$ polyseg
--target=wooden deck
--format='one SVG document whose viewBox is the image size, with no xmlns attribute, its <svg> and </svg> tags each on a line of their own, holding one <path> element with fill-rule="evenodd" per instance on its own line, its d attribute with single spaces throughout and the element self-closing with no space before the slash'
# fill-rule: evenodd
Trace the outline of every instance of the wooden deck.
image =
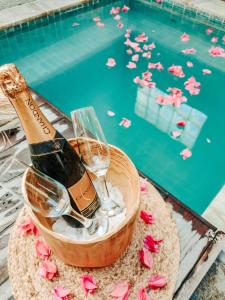
<svg viewBox="0 0 225 300">
<path fill-rule="evenodd" d="M 225 240 L 224 233 L 220 232 L 213 226 L 188 208 L 148 178 L 146 178 L 154 184 L 173 211 L 173 216 L 176 221 L 179 233 L 181 249 L 181 256 L 179 276 L 174 297 L 177 300 L 188 300 L 221 251 Z M 0 270 L 0 300 L 6 300 L 13 299 L 8 278 L 7 265 L 7 245 L 11 228 L 15 220 L 22 205 L 21 180 L 24 170 L 24 166 L 13 160 L 13 156 L 17 153 L 17 157 L 24 162 L 29 163 L 29 153 L 26 141 L 22 130 L 10 136 L 9 141 L 5 146 L 5 148 L 0 154 L 0 167 L 4 163 L 6 167 L 7 171 L 0 174 Z M 31 92 L 42 110 L 58 130 L 67 138 L 73 137 L 73 132 L 71 122 L 69 118 L 35 92 Z M 146 177 L 145 175 L 140 172 L 141 176 Z"/>
</svg>

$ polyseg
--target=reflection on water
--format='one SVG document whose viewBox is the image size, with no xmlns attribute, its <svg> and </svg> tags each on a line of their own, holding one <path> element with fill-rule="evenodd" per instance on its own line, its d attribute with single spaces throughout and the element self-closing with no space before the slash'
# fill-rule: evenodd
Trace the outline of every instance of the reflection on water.
<svg viewBox="0 0 225 300">
<path fill-rule="evenodd" d="M 156 97 L 159 95 L 167 96 L 167 94 L 163 93 L 160 89 L 156 88 L 142 88 L 138 87 L 137 96 L 135 106 L 135 113 L 139 116 L 170 136 L 172 137 L 171 133 L 176 130 L 178 130 L 176 123 L 182 120 L 186 121 L 186 126 L 182 129 L 182 133 L 180 137 L 176 139 L 178 141 L 183 144 L 189 148 L 193 147 L 207 118 L 205 114 L 187 104 L 183 104 L 179 107 L 175 107 L 171 105 L 167 105 L 163 106 L 156 103 Z"/>
</svg>

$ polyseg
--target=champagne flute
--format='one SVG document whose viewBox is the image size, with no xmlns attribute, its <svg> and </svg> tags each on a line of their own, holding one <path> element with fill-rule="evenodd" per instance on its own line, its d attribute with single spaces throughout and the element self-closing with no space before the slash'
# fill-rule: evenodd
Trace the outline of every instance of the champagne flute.
<svg viewBox="0 0 225 300">
<path fill-rule="evenodd" d="M 118 204 L 111 199 L 108 190 L 106 182 L 106 176 L 107 172 L 110 162 L 110 154 L 109 147 L 100 124 L 93 107 L 86 107 L 84 108 L 78 109 L 71 112 L 72 121 L 74 129 L 75 136 L 77 137 L 78 148 L 80 153 L 81 159 L 87 170 L 96 175 L 98 179 L 99 184 L 100 188 L 101 212 L 109 216 L 113 216 L 121 212 L 121 209 Z"/>
<path fill-rule="evenodd" d="M 106 233 L 108 229 L 108 220 L 106 217 L 104 218 L 97 217 L 92 219 L 87 218 L 75 211 L 70 204 L 70 200 L 69 195 L 66 188 L 60 183 L 52 178 L 41 172 L 37 170 L 32 167 L 29 167 L 28 172 L 28 177 L 22 190 L 25 201 L 25 203 L 29 206 L 36 212 L 41 214 L 46 217 L 57 218 L 66 215 L 71 217 L 80 222 L 86 229 L 90 235 L 96 234 L 100 236 Z"/>
</svg>

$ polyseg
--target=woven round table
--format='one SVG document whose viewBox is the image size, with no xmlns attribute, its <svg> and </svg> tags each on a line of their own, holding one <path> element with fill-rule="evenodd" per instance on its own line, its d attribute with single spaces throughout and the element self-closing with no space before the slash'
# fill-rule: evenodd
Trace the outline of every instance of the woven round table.
<svg viewBox="0 0 225 300">
<path fill-rule="evenodd" d="M 32 235 L 22 236 L 18 226 L 27 219 L 28 215 L 25 207 L 21 212 L 11 233 L 8 250 L 8 266 L 13 294 L 16 300 L 52 300 L 52 289 L 56 286 L 60 286 L 69 290 L 71 294 L 70 299 L 82 300 L 86 298 L 83 288 L 80 283 L 80 277 L 84 274 L 92 274 L 95 279 L 98 283 L 98 288 L 94 294 L 88 296 L 89 299 L 102 300 L 113 299 L 110 295 L 116 284 L 123 281 L 128 281 L 131 286 L 129 300 L 135 300 L 139 288 L 147 286 L 148 278 L 153 274 L 158 274 L 166 276 L 168 280 L 167 286 L 156 291 L 151 290 L 150 293 L 151 300 L 171 300 L 173 294 L 178 274 L 180 254 L 179 241 L 177 233 L 176 225 L 171 216 L 171 211 L 158 192 L 151 184 L 147 184 L 147 192 L 141 194 L 141 209 L 148 210 L 152 212 L 155 218 L 155 223 L 151 225 L 145 224 L 142 219 L 138 218 L 132 242 L 123 256 L 113 266 L 96 269 L 82 269 L 66 265 L 53 254 L 50 256 L 50 260 L 55 262 L 58 268 L 58 276 L 51 281 L 42 278 L 39 274 L 39 266 L 41 262 L 40 258 L 36 256 L 34 244 L 36 239 L 42 239 Z M 163 239 L 159 253 L 153 253 L 153 259 L 154 263 L 152 269 L 148 269 L 142 266 L 139 260 L 137 253 L 143 246 L 143 240 L 146 234 L 151 234 L 156 239 Z"/>
</svg>

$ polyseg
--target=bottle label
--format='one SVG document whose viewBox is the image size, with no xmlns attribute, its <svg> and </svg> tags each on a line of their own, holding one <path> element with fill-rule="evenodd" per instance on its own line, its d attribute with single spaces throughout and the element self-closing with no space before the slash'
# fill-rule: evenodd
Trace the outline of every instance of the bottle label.
<svg viewBox="0 0 225 300">
<path fill-rule="evenodd" d="M 70 193 L 78 208 L 83 215 L 87 217 L 93 214 L 97 208 L 98 208 L 99 204 L 96 191 L 86 171 L 85 173 L 81 179 L 72 186 L 68 188 L 69 192 Z"/>
</svg>

